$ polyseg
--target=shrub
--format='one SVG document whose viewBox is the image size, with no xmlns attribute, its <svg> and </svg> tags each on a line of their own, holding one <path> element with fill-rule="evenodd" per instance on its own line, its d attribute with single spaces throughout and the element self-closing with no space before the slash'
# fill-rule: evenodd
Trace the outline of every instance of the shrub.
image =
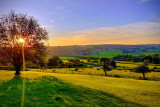
<svg viewBox="0 0 160 107">
<path fill-rule="evenodd" d="M 48 66 L 53 67 L 57 66 L 57 67 L 61 65 L 63 63 L 61 59 L 57 56 L 54 56 L 48 60 Z"/>
<path fill-rule="evenodd" d="M 78 68 L 76 68 L 75 71 L 78 71 Z"/>
<path fill-rule="evenodd" d="M 152 68 L 155 69 L 157 69 L 157 67 Z"/>
</svg>

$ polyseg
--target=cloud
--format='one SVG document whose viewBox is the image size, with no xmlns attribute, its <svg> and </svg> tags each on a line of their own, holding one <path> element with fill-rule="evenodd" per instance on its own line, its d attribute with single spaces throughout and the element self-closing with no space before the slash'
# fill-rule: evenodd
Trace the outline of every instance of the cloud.
<svg viewBox="0 0 160 107">
<path fill-rule="evenodd" d="M 140 23 L 138 23 L 126 25 L 121 26 L 109 27 L 103 27 L 92 29 L 85 30 L 72 32 L 68 32 L 58 35 L 54 38 L 51 38 L 50 43 L 50 45 L 54 45 L 57 46 L 62 45 L 60 46 L 69 45 L 79 45 L 98 44 L 160 44 L 160 23 L 144 22 Z"/>
<path fill-rule="evenodd" d="M 52 40 L 53 44 L 51 42 L 50 45 L 58 46 L 61 45 L 61 46 L 70 45 L 79 45 L 86 41 L 88 39 L 84 37 L 86 36 L 80 35 L 75 35 L 77 36 L 73 36 L 66 38 L 60 38 L 54 39 Z"/>
<path fill-rule="evenodd" d="M 54 26 L 50 25 L 43 25 L 40 27 L 45 28 L 50 28 Z"/>
</svg>

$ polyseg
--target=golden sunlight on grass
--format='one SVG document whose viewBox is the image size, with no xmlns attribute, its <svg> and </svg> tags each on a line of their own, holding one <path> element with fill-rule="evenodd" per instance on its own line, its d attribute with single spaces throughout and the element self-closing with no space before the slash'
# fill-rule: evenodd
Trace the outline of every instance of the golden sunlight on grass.
<svg viewBox="0 0 160 107">
<path fill-rule="evenodd" d="M 57 69 L 59 68 L 52 70 L 54 69 L 48 69 L 44 70 L 40 69 L 32 69 L 32 71 L 45 72 L 54 73 L 69 74 L 78 74 L 87 75 L 104 76 L 104 71 L 102 69 L 98 70 L 97 70 L 96 66 L 95 68 L 82 68 L 80 69 L 79 67 L 78 71 L 75 71 L 75 68 L 73 68 L 67 69 L 69 68 Z M 112 71 L 108 71 L 107 74 L 108 76 L 113 77 L 128 78 L 140 79 L 141 76 L 142 78 L 142 73 L 129 72 L 131 71 L 129 70 L 121 70 L 113 69 Z M 160 80 L 160 73 L 158 72 L 152 72 L 150 73 L 146 73 L 146 78 L 150 80 Z"/>
<path fill-rule="evenodd" d="M 32 79 L 38 78 L 43 76 L 47 76 L 46 75 L 45 73 L 38 72 L 40 73 L 35 72 L 25 71 L 26 72 L 21 72 L 21 75 L 19 75 L 23 78 Z"/>
<path fill-rule="evenodd" d="M 88 88 L 100 90 L 105 92 L 110 93 L 114 95 L 124 99 L 128 101 L 134 102 L 148 106 L 152 106 L 159 105 L 160 107 L 160 92 L 159 94 L 160 86 L 160 82 L 158 81 L 153 81 L 139 80 L 129 79 L 119 78 L 109 77 L 93 76 L 87 75 L 69 74 L 59 74 L 53 73 L 55 74 L 48 74 L 54 76 L 61 80 L 72 83 L 73 84 L 83 86 Z"/>
<path fill-rule="evenodd" d="M 3 81 L 7 81 L 12 79 L 13 78 L 15 74 L 13 73 L 16 71 L 12 72 L 6 72 L 6 70 L 0 70 L 0 83 Z"/>
<path fill-rule="evenodd" d="M 130 79 L 120 78 L 108 77 L 98 76 L 88 75 L 70 74 L 51 73 L 38 72 L 28 71 L 24 71 L 26 72 L 21 72 L 21 77 L 31 79 L 40 77 L 45 76 L 53 76 L 65 82 L 68 82 L 75 85 L 78 85 L 89 88 L 99 90 L 112 94 L 128 101 L 133 102 L 147 106 L 160 106 L 160 92 L 159 94 L 160 86 L 160 81 L 154 81 L 140 80 Z M 10 72 L 0 71 L 3 72 L 0 76 L 4 80 L 10 79 L 13 78 L 14 74 L 14 72 Z M 1 82 L 2 80 L 2 79 L 0 80 Z"/>
</svg>

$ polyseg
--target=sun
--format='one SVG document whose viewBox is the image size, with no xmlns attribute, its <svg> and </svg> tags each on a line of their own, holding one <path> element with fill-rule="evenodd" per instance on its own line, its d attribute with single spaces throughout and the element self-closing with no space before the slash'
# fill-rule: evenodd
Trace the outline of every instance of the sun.
<svg viewBox="0 0 160 107">
<path fill-rule="evenodd" d="M 24 41 L 21 37 L 18 41 L 22 43 L 24 43 Z"/>
</svg>

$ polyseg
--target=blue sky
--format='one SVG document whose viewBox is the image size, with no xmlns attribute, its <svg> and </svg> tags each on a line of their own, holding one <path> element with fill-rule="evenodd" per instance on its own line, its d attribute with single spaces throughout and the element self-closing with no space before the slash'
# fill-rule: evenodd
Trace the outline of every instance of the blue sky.
<svg viewBox="0 0 160 107">
<path fill-rule="evenodd" d="M 160 0 L 0 0 L 0 15 L 8 14 L 12 8 L 17 13 L 26 13 L 30 16 L 34 16 L 39 22 L 41 26 L 46 28 L 49 33 L 50 38 L 49 43 L 51 45 L 77 45 L 100 44 L 158 44 L 160 40 Z"/>
</svg>

